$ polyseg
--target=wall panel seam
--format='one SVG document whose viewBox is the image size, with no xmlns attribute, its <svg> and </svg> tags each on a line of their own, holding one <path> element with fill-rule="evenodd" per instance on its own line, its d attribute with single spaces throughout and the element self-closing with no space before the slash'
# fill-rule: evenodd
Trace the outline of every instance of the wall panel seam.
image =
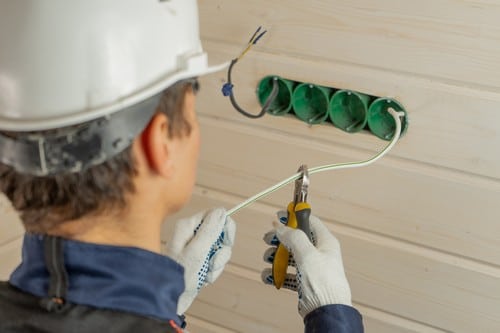
<svg viewBox="0 0 500 333">
<path fill-rule="evenodd" d="M 452 266 L 486 275 L 491 277 L 500 279 L 500 266 L 471 259 L 452 253 L 440 250 L 420 244 L 415 244 L 411 242 L 397 238 L 388 237 L 387 235 L 379 234 L 334 221 L 328 220 L 320 216 L 326 222 L 330 225 L 334 225 L 337 234 L 345 234 L 374 244 L 378 244 L 385 247 L 423 257 L 434 261 L 438 261 Z M 193 194 L 225 202 L 238 203 L 242 198 L 236 195 L 220 191 L 197 184 Z M 252 203 L 254 210 L 258 210 L 268 212 L 271 221 L 275 212 L 282 208 L 261 202 Z"/>
<path fill-rule="evenodd" d="M 284 55 L 282 51 L 278 50 L 274 51 L 271 47 L 259 46 L 254 49 L 251 52 L 261 57 L 269 56 L 274 57 L 279 57 L 285 61 L 290 61 L 290 59 L 294 59 L 311 61 L 316 63 L 335 64 L 342 66 L 354 67 L 365 70 L 395 75 L 409 79 L 417 80 L 421 80 L 429 83 L 436 84 L 463 90 L 475 94 L 479 91 L 490 96 L 496 96 L 496 100 L 500 99 L 500 94 L 498 90 L 498 86 L 474 83 L 425 74 L 420 74 L 414 72 L 390 69 L 382 67 L 372 66 L 365 64 L 360 64 L 338 59 L 328 59 L 321 57 L 313 57 L 309 55 L 302 55 L 298 53 L 293 53 L 289 52 Z M 244 38 L 241 44 L 224 41 L 223 40 L 207 36 L 203 36 L 202 41 L 204 45 L 210 43 L 219 45 L 219 47 L 225 46 L 226 48 L 235 49 L 234 57 L 238 56 L 239 52 L 237 50 L 242 48 L 245 44 Z"/>
<path fill-rule="evenodd" d="M 353 301 L 353 305 L 365 315 L 375 319 L 389 323 L 396 324 L 397 326 L 419 330 L 430 333 L 444 333 L 448 331 L 408 318 L 382 310 L 372 306 Z M 261 284 L 260 274 L 247 268 L 241 266 L 234 263 L 229 263 L 226 267 L 225 274 L 230 274 L 241 278 L 250 280 Z M 294 292 L 287 290 L 281 291 L 293 294 Z M 270 285 L 269 288 L 273 288 Z"/>
<path fill-rule="evenodd" d="M 380 148 L 375 150 L 359 147 L 341 142 L 328 142 L 327 140 L 318 138 L 308 135 L 293 132 L 293 135 L 285 130 L 281 130 L 276 128 L 269 128 L 264 125 L 257 125 L 220 117 L 200 112 L 199 117 L 200 121 L 208 125 L 225 128 L 229 128 L 245 134 L 250 134 L 265 138 L 266 137 L 281 141 L 288 144 L 306 147 L 314 146 L 314 149 L 328 153 L 332 153 L 332 145 L 335 144 L 335 153 L 352 157 L 353 161 L 362 160 L 370 157 L 382 149 L 387 142 L 380 141 Z M 419 160 L 414 160 L 404 157 L 396 155 L 392 152 L 376 163 L 383 166 L 394 168 L 399 168 L 405 170 L 418 170 L 419 173 L 443 179 L 447 179 L 466 184 L 471 184 L 486 189 L 491 189 L 500 192 L 500 179 L 494 177 L 449 167 Z M 284 174 L 283 179 L 291 175 L 292 174 Z M 348 162 L 349 161 L 338 161 L 339 163 Z M 405 138 L 403 137 L 400 142 L 404 142 Z M 398 145 L 393 149 L 397 151 Z"/>
<path fill-rule="evenodd" d="M 295 60 L 306 61 L 312 63 L 334 65 L 345 69 L 348 68 L 359 70 L 363 70 L 371 73 L 371 75 L 386 75 L 395 79 L 407 82 L 410 81 L 418 82 L 419 85 L 433 86 L 436 90 L 455 91 L 459 94 L 476 98 L 480 96 L 486 99 L 494 101 L 500 101 L 500 87 L 493 86 L 473 84 L 466 82 L 455 80 L 444 79 L 440 77 L 434 77 L 417 73 L 394 71 L 386 69 L 336 60 L 330 60 L 321 58 L 320 60 L 313 60 L 309 57 L 303 57 L 289 54 L 285 54 L 257 46 L 253 48 L 249 56 L 259 60 L 265 62 L 267 58 L 278 59 L 282 62 L 292 62 Z M 233 54 L 235 58 L 239 53 L 244 43 L 241 45 L 210 38 L 204 38 L 203 43 L 211 46 L 208 48 L 209 57 L 217 53 L 210 50 L 224 50 L 223 54 Z M 235 69 L 235 79 L 237 76 L 237 69 Z"/>
</svg>

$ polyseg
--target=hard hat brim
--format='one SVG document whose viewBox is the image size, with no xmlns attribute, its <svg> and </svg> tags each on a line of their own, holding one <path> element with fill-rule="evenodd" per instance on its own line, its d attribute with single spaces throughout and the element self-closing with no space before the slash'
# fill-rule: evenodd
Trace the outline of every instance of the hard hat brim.
<svg viewBox="0 0 500 333">
<path fill-rule="evenodd" d="M 40 131 L 70 126 L 82 123 L 118 112 L 153 96 L 179 81 L 187 78 L 196 77 L 209 74 L 223 70 L 229 66 L 230 62 L 226 62 L 221 64 L 211 66 L 207 66 L 206 53 L 201 54 L 191 57 L 185 69 L 175 73 L 171 73 L 164 78 L 161 78 L 155 82 L 129 96 L 121 97 L 111 103 L 91 109 L 84 109 L 64 115 L 49 118 L 25 119 L 27 118 L 0 117 L 0 130 L 19 132 L 34 131 Z"/>
</svg>

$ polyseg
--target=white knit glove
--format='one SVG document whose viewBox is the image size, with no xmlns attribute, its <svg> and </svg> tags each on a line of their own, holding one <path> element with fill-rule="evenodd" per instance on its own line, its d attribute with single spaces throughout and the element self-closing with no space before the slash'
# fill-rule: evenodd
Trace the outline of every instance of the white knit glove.
<svg viewBox="0 0 500 333">
<path fill-rule="evenodd" d="M 312 311 L 322 306 L 332 304 L 342 304 L 351 306 L 351 294 L 349 285 L 345 275 L 339 242 L 319 219 L 310 215 L 310 227 L 315 245 L 311 242 L 303 231 L 287 227 L 274 221 L 275 229 L 264 236 L 265 243 L 275 246 L 265 252 L 264 258 L 266 262 L 272 263 L 277 246 L 280 240 L 292 255 L 289 265 L 296 267 L 297 274 L 287 274 L 283 287 L 291 290 L 298 291 L 298 311 L 303 318 Z M 262 279 L 267 284 L 273 284 L 272 269 L 268 268 L 262 272 Z M 286 222 L 286 213 L 279 212 L 278 216 L 282 222 Z"/>
<path fill-rule="evenodd" d="M 202 287 L 214 282 L 220 275 L 231 256 L 235 236 L 236 226 L 234 221 L 228 217 L 224 208 L 217 208 L 205 213 L 199 213 L 192 217 L 179 220 L 176 224 L 171 240 L 167 245 L 167 255 L 172 258 L 184 267 L 184 271 L 185 289 L 179 299 L 177 311 L 179 315 L 183 315 L 195 299 Z"/>
</svg>

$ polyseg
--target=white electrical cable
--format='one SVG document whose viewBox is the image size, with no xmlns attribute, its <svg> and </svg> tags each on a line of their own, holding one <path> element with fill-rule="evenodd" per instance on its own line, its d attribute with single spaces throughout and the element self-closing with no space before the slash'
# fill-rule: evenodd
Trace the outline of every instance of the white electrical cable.
<svg viewBox="0 0 500 333">
<path fill-rule="evenodd" d="M 310 176 L 311 175 L 319 172 L 351 168 L 362 167 L 367 166 L 377 161 L 389 152 L 394 146 L 399 139 L 401 134 L 401 122 L 400 115 L 402 118 L 405 114 L 402 112 L 398 112 L 389 107 L 388 111 L 394 119 L 396 123 L 396 127 L 394 136 L 389 144 L 380 152 L 378 154 L 367 160 L 356 162 L 351 162 L 327 165 L 307 169 Z M 262 198 L 291 183 L 301 177 L 302 173 L 296 173 L 296 174 L 253 196 L 229 210 L 226 212 L 229 216 L 235 213 L 241 209 Z"/>
</svg>

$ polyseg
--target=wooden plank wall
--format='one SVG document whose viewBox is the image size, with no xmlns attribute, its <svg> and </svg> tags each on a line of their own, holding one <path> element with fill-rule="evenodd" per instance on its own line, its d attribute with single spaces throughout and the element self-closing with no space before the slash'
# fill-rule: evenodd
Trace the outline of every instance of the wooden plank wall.
<svg viewBox="0 0 500 333">
<path fill-rule="evenodd" d="M 20 261 L 21 255 L 21 249 L 23 229 L 19 217 L 6 197 L 2 194 L 0 194 L 0 281 L 6 280 L 12 271 Z"/>
<path fill-rule="evenodd" d="M 373 167 L 314 175 L 309 198 L 315 212 L 340 239 L 355 305 L 363 314 L 367 332 L 500 332 L 500 153 L 500 75 L 500 1 L 428 0 L 417 1 L 375 0 L 331 1 L 265 0 L 200 0 L 201 29 L 205 46 L 214 64 L 236 56 L 257 26 L 262 25 L 270 31 L 236 68 L 234 73 L 235 91 L 239 102 L 250 110 L 258 111 L 254 88 L 263 76 L 270 74 L 378 95 L 397 97 L 408 110 L 411 123 L 408 133 L 390 154 Z M 224 72 L 203 77 L 198 103 L 203 140 L 198 181 L 192 201 L 179 215 L 186 215 L 217 205 L 232 207 L 246 198 L 294 173 L 300 164 L 316 165 L 365 159 L 380 150 L 386 143 L 366 133 L 350 135 L 327 125 L 309 127 L 293 118 L 267 116 L 260 120 L 248 120 L 237 114 L 219 92 L 225 77 Z M 261 258 L 266 247 L 261 238 L 270 229 L 275 211 L 282 208 L 291 198 L 291 187 L 287 187 L 236 214 L 237 240 L 232 260 L 226 271 L 214 285 L 205 289 L 189 311 L 191 330 L 199 332 L 302 332 L 302 322 L 296 311 L 296 294 L 264 286 L 260 281 L 260 272 L 265 266 Z M 18 219 L 4 199 L 0 199 L 0 278 L 5 279 L 19 258 L 21 228 Z M 166 223 L 162 236 L 167 239 L 172 223 Z"/>
<path fill-rule="evenodd" d="M 310 199 L 314 213 L 323 219 L 340 240 L 355 304 L 363 314 L 367 332 L 500 332 L 500 127 L 500 24 L 500 1 L 424 0 L 420 1 L 372 0 L 335 1 L 261 0 L 199 0 L 203 43 L 213 63 L 235 58 L 257 26 L 263 25 L 269 32 L 234 70 L 235 93 L 240 104 L 253 111 L 258 111 L 255 90 L 260 79 L 269 74 L 382 96 L 393 96 L 404 104 L 410 115 L 409 131 L 390 155 L 371 167 L 312 176 Z M 378 152 L 386 143 L 368 134 L 350 135 L 326 125 L 310 127 L 291 117 L 266 117 L 260 120 L 245 119 L 234 111 L 219 91 L 226 73 L 219 73 L 203 78 L 197 107 L 202 127 L 202 150 L 197 188 L 192 203 L 182 214 L 187 214 L 216 205 L 232 207 L 246 198 L 289 176 L 304 162 L 311 166 L 364 159 Z M 231 332 L 302 332 L 301 320 L 296 312 L 296 295 L 283 291 L 276 291 L 260 283 L 260 270 L 266 266 L 260 259 L 266 247 L 260 238 L 270 228 L 274 213 L 291 199 L 292 188 L 287 187 L 234 215 L 238 225 L 237 240 L 231 265 L 216 284 L 205 290 L 189 312 L 196 317 L 198 328 L 207 323 Z"/>
</svg>

